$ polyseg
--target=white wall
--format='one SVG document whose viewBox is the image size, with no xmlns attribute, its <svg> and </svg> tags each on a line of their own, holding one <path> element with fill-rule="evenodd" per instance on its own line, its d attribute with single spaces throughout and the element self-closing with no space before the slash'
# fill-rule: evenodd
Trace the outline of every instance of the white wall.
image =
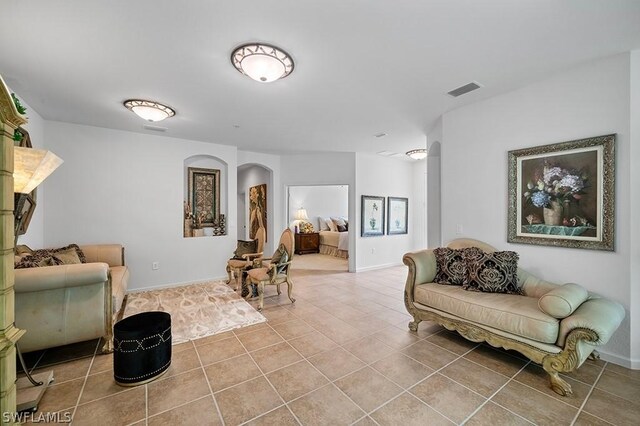
<svg viewBox="0 0 640 426">
<path fill-rule="evenodd" d="M 44 247 L 44 196 L 47 185 L 47 180 L 37 187 L 36 208 L 32 217 L 26 233 L 18 237 L 18 244 L 23 244 L 35 249 Z M 33 148 L 44 149 L 45 144 L 44 119 L 33 109 L 16 93 L 23 106 L 27 108 L 26 116 L 28 117 L 28 123 L 24 127 L 29 133 Z"/>
<path fill-rule="evenodd" d="M 413 197 L 410 201 L 409 207 L 410 211 L 409 227 L 413 240 L 413 246 L 412 250 L 417 250 L 427 248 L 427 208 L 428 204 L 427 197 L 427 160 L 415 161 L 412 165 L 412 177 Z"/>
<path fill-rule="evenodd" d="M 638 192 L 637 186 L 630 187 L 630 95 L 629 54 L 621 54 L 568 71 L 527 87 L 446 113 L 443 120 L 442 167 L 442 225 L 444 243 L 456 237 L 456 224 L 463 225 L 463 235 L 485 241 L 499 248 L 517 251 L 520 255 L 520 266 L 541 277 L 557 283 L 576 282 L 595 292 L 616 300 L 625 306 L 627 315 L 621 327 L 602 352 L 616 362 L 630 365 L 630 312 L 636 313 L 640 306 L 630 304 L 630 191 Z M 615 252 L 596 251 L 528 245 L 507 244 L 507 151 L 522 148 L 606 134 L 617 133 L 616 164 Z M 636 353 L 631 357 L 637 359 L 640 354 Z"/>
<path fill-rule="evenodd" d="M 357 258 L 356 263 L 358 271 L 377 268 L 386 266 L 402 264 L 402 256 L 414 248 L 413 237 L 414 229 L 410 226 L 414 223 L 412 215 L 412 203 L 418 202 L 414 196 L 413 172 L 413 164 L 407 161 L 394 159 L 372 154 L 356 153 L 356 197 L 357 201 L 356 214 L 356 220 L 349 222 L 357 224 L 353 228 L 356 235 Z M 400 235 L 388 235 L 372 237 L 360 237 L 361 195 L 381 196 L 386 197 L 405 197 L 409 198 L 408 234 Z M 385 212 L 388 205 L 385 200 Z"/>
<path fill-rule="evenodd" d="M 319 223 L 318 218 L 339 217 L 348 217 L 348 186 L 344 185 L 324 185 L 320 186 L 289 186 L 288 217 L 288 222 L 290 226 L 295 220 L 295 215 L 298 209 L 302 207 L 306 209 L 308 216 L 308 221 L 313 224 L 315 231 L 319 232 Z"/>
<path fill-rule="evenodd" d="M 207 155 L 216 157 L 226 163 L 229 171 L 227 194 L 236 194 L 236 147 L 56 122 L 46 121 L 45 126 L 46 146 L 66 161 L 46 182 L 45 202 L 44 239 L 47 247 L 72 243 L 122 243 L 126 249 L 126 260 L 131 272 L 130 290 L 223 277 L 226 263 L 236 246 L 236 202 L 228 203 L 228 236 L 183 238 L 183 163 L 186 158 L 196 155 Z M 159 262 L 160 270 L 153 271 L 150 264 L 155 261 Z"/>
<path fill-rule="evenodd" d="M 441 145 L 438 140 L 431 143 L 426 161 L 427 165 L 427 229 L 428 247 L 437 247 L 442 245 L 441 192 Z"/>
<path fill-rule="evenodd" d="M 640 211 L 640 166 L 640 50 L 631 52 L 630 83 L 630 95 L 631 99 L 630 108 L 630 162 L 631 166 L 630 183 L 630 211 L 636 213 Z M 630 223 L 630 237 L 631 241 L 630 256 L 631 263 L 630 265 L 631 303 L 632 308 L 630 320 L 631 328 L 631 355 L 636 368 L 640 368 L 640 221 L 632 219 Z"/>
</svg>

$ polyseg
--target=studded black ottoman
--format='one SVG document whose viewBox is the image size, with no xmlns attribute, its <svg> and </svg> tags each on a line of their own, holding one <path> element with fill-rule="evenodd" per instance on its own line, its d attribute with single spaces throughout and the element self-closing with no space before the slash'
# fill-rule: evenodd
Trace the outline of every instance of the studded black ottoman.
<svg viewBox="0 0 640 426">
<path fill-rule="evenodd" d="M 114 351 L 113 355 L 114 369 L 114 379 L 120 386 L 133 386 L 143 384 L 151 381 L 163 374 L 169 367 L 171 363 L 171 315 L 165 312 L 154 311 L 137 314 L 126 318 L 116 323 L 114 327 Z"/>
</svg>

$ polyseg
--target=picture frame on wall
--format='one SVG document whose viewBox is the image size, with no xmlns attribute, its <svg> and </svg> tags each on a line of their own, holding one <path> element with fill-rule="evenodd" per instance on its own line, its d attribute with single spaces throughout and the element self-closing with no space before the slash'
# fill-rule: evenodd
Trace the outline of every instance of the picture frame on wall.
<svg viewBox="0 0 640 426">
<path fill-rule="evenodd" d="M 387 223 L 387 235 L 391 235 L 408 234 L 408 198 L 398 197 L 387 197 L 387 202 L 388 206 L 387 211 L 388 220 Z"/>
<path fill-rule="evenodd" d="M 509 151 L 508 156 L 508 188 L 509 200 L 508 223 L 508 242 L 610 251 L 614 251 L 615 187 L 615 134 Z"/>
<path fill-rule="evenodd" d="M 220 170 L 194 167 L 188 167 L 188 187 L 189 199 L 193 217 L 197 219 L 201 227 L 213 227 L 218 219 L 220 215 L 220 180 L 221 182 Z"/>
<path fill-rule="evenodd" d="M 362 195 L 361 202 L 361 237 L 383 236 L 385 229 L 385 197 Z"/>
</svg>

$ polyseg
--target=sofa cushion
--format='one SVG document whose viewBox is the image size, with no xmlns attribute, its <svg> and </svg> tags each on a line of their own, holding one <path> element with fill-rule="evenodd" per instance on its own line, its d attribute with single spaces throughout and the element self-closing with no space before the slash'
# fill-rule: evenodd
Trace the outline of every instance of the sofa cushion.
<svg viewBox="0 0 640 426">
<path fill-rule="evenodd" d="M 505 293 L 522 295 L 522 291 L 518 286 L 517 263 L 519 257 L 518 254 L 512 251 L 499 251 L 487 253 L 475 247 L 464 250 L 462 254 L 466 265 L 466 277 L 462 287 L 466 290 L 494 293 Z"/>
<path fill-rule="evenodd" d="M 481 324 L 544 343 L 554 344 L 557 340 L 559 329 L 559 321 L 541 311 L 538 307 L 538 299 L 519 295 L 496 293 L 487 293 L 466 291 L 459 286 L 444 286 L 433 282 L 416 286 L 414 294 L 415 302 L 456 316 L 469 322 Z"/>
<path fill-rule="evenodd" d="M 577 284 L 571 283 L 567 283 L 543 295 L 538 301 L 539 308 L 544 312 L 556 318 L 561 319 L 568 317 L 584 302 L 590 297 L 587 290 Z"/>
<path fill-rule="evenodd" d="M 466 265 L 463 256 L 464 249 L 457 250 L 444 247 L 440 247 L 433 250 L 436 260 L 436 275 L 433 281 L 440 284 L 453 285 L 463 285 L 466 275 Z"/>
</svg>

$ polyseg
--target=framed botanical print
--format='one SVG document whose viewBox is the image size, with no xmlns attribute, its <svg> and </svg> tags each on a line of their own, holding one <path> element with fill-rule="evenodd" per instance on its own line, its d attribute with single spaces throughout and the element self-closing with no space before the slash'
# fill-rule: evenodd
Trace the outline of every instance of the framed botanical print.
<svg viewBox="0 0 640 426">
<path fill-rule="evenodd" d="M 508 225 L 508 242 L 614 251 L 614 236 L 615 134 L 607 135 L 511 151 L 508 152 L 509 172 L 508 182 L 509 200 Z"/>
<path fill-rule="evenodd" d="M 403 234 L 408 234 L 408 198 L 394 197 L 387 197 L 388 203 L 388 212 L 387 233 L 388 235 Z"/>
<path fill-rule="evenodd" d="M 385 217 L 385 197 L 363 195 L 361 203 L 361 237 L 380 236 L 384 235 Z"/>
</svg>

